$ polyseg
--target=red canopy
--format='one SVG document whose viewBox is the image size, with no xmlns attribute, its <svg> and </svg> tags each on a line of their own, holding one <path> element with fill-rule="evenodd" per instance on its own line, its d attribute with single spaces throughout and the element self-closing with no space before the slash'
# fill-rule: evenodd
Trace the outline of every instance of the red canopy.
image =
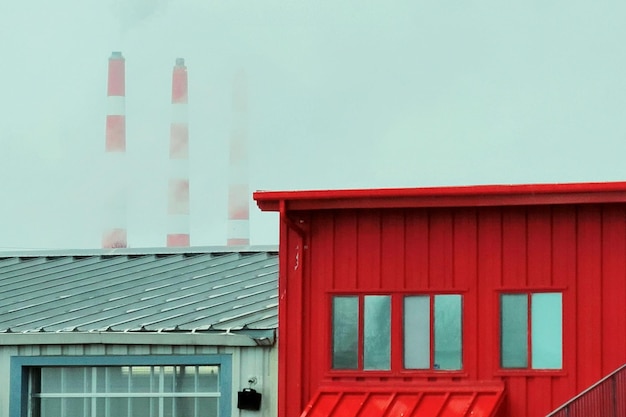
<svg viewBox="0 0 626 417">
<path fill-rule="evenodd" d="M 441 384 L 398 386 L 394 387 L 386 386 L 373 386 L 355 383 L 348 385 L 336 385 L 320 388 L 300 417 L 456 417 L 491 417 L 496 416 L 503 397 L 504 386 L 500 383 L 480 384 L 475 385 Z"/>
</svg>

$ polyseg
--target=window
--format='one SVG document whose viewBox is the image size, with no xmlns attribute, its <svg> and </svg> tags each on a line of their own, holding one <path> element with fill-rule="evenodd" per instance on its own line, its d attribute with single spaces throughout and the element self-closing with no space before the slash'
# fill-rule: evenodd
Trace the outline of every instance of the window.
<svg viewBox="0 0 626 417">
<path fill-rule="evenodd" d="M 427 369 L 458 370 L 462 369 L 462 326 L 461 322 L 462 310 L 462 303 L 461 296 L 456 294 L 430 295 L 408 296 L 404 297 L 404 368 L 409 369 Z"/>
<path fill-rule="evenodd" d="M 398 362 L 396 367 L 408 370 L 462 370 L 462 296 L 457 294 L 425 295 L 413 295 L 395 294 L 393 295 L 367 295 L 333 296 L 332 301 L 332 368 L 336 370 L 392 370 L 392 355 L 396 355 Z M 392 327 L 402 333 L 402 343 L 394 348 L 392 342 Z M 392 319 L 392 308 L 401 312 L 394 323 Z M 399 362 L 402 356 L 404 362 Z"/>
<path fill-rule="evenodd" d="M 501 367 L 509 369 L 562 369 L 562 294 L 554 292 L 536 292 L 534 293 L 504 293 L 500 295 L 501 335 Z"/>
<path fill-rule="evenodd" d="M 225 355 L 215 355 L 215 360 L 207 362 L 207 357 L 179 356 L 96 357 L 12 357 L 12 372 L 21 376 L 21 381 L 12 381 L 12 400 L 20 399 L 17 403 L 11 402 L 11 415 L 39 417 L 70 417 L 74 416 L 93 417 L 177 417 L 222 416 L 230 415 L 230 359 Z"/>
<path fill-rule="evenodd" d="M 363 297 L 351 296 L 339 296 L 333 298 L 333 349 L 332 368 L 337 369 L 352 369 L 385 370 L 390 369 L 391 329 L 390 325 L 391 311 L 390 296 L 384 295 L 368 295 Z M 359 328 L 361 314 L 363 318 L 363 344 L 359 343 Z"/>
</svg>

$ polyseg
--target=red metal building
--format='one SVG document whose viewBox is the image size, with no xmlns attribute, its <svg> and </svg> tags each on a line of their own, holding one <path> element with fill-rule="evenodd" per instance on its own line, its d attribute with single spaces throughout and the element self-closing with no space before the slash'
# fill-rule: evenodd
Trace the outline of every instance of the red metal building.
<svg viewBox="0 0 626 417">
<path fill-rule="evenodd" d="M 542 417 L 626 362 L 626 182 L 606 183 L 321 191 L 258 192 L 253 195 L 261 210 L 280 212 L 279 353 L 279 416 L 487 416 Z"/>
</svg>

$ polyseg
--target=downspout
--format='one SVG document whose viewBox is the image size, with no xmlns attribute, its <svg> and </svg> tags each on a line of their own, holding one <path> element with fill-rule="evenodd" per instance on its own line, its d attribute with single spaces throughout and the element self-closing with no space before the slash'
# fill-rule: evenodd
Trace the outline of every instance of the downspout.
<svg viewBox="0 0 626 417">
<path fill-rule="evenodd" d="M 305 230 L 287 215 L 286 200 L 280 200 L 279 207 L 281 229 L 279 261 L 280 265 L 279 280 L 279 323 L 298 323 L 302 323 L 304 315 L 303 249 L 305 242 Z M 294 411 L 299 414 L 304 406 L 303 365 L 300 361 L 293 363 L 293 358 L 302 358 L 304 349 L 302 335 L 294 328 L 288 329 L 279 325 L 279 363 L 281 367 L 279 371 L 279 399 L 278 403 L 279 417 L 285 417 L 292 415 Z M 290 374 L 294 380 L 287 381 L 286 367 L 291 367 Z M 297 237 L 292 238 L 296 242 L 291 242 L 289 237 L 292 230 Z M 297 366 L 298 372 L 292 372 Z M 297 406 L 297 410 L 290 409 Z"/>
<path fill-rule="evenodd" d="M 286 203 L 284 199 L 279 202 L 279 207 L 280 219 L 294 231 L 298 234 L 300 238 L 304 239 L 305 235 L 305 231 L 298 225 L 289 218 L 286 213 Z"/>
</svg>

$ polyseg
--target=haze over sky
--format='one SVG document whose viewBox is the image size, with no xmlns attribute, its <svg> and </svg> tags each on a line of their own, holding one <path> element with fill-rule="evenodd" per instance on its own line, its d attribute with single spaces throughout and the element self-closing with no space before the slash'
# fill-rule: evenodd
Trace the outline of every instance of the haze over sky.
<svg viewBox="0 0 626 417">
<path fill-rule="evenodd" d="M 338 1 L 80 0 L 0 1 L 0 154 L 0 250 L 99 248 L 102 229 L 101 218 L 105 131 L 107 63 L 112 51 L 122 51 L 126 61 L 127 158 L 129 163 L 128 239 L 130 247 L 155 247 L 164 245 L 171 79 L 175 58 L 184 57 L 189 75 L 191 245 L 222 245 L 226 242 L 228 146 L 232 115 L 231 84 L 238 70 L 247 74 L 249 93 L 250 190 L 285 190 L 626 180 L 626 50 L 626 1 L 549 1 Z M 276 213 L 260 213 L 251 198 L 251 244 L 276 244 L 279 237 Z"/>
</svg>

